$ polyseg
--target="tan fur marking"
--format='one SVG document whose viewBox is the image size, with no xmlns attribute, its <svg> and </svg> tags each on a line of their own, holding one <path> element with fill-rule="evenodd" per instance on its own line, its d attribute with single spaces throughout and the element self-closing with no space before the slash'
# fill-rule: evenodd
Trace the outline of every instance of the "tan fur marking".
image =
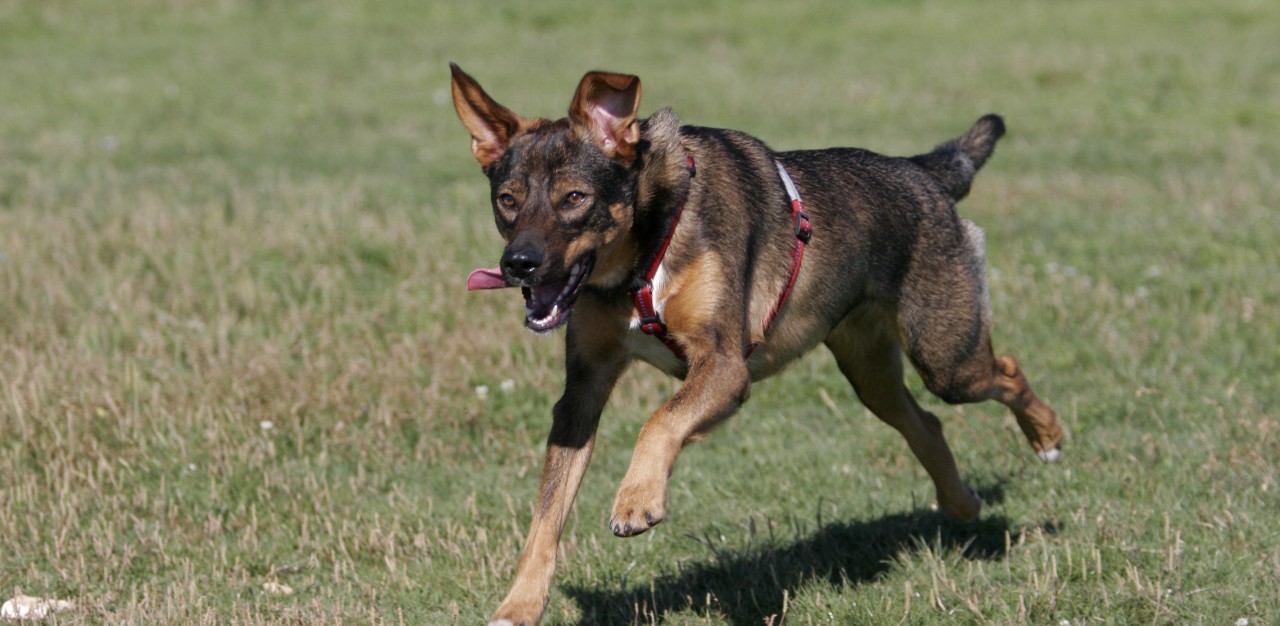
<svg viewBox="0 0 1280 626">
<path fill-rule="evenodd" d="M 756 285 L 752 292 L 752 296 L 749 303 L 749 319 L 748 323 L 749 341 L 756 343 L 764 342 L 764 323 L 767 316 L 778 300 L 778 296 L 786 285 L 786 277 L 770 273 L 765 285 Z"/>
<path fill-rule="evenodd" d="M 706 329 L 713 325 L 722 301 L 728 294 L 724 293 L 726 285 L 720 258 L 715 252 L 705 252 L 684 267 L 668 281 L 666 289 L 655 295 L 657 299 L 665 300 L 663 316 L 670 331 L 681 344 L 693 349 L 709 350 L 712 346 L 704 345 L 707 339 Z"/>
<path fill-rule="evenodd" d="M 565 249 L 564 257 L 566 265 L 574 262 L 584 255 L 597 249 L 602 245 L 604 237 L 598 233 L 590 233 L 568 243 Z"/>
<path fill-rule="evenodd" d="M 630 233 L 622 226 L 630 223 L 630 208 L 622 205 L 609 206 L 609 210 L 619 227 L 604 232 L 588 233 L 577 240 L 569 243 L 565 253 L 566 262 L 570 262 L 591 251 L 596 252 L 596 266 L 591 284 L 602 285 L 594 278 L 614 274 L 619 271 L 629 272 L 631 263 L 637 253 L 634 243 L 629 236 L 621 237 Z M 611 286 L 616 283 L 602 283 Z"/>
<path fill-rule="evenodd" d="M 606 237 L 606 243 L 596 251 L 596 260 L 594 269 L 587 283 L 599 287 L 614 287 L 626 280 L 633 268 L 633 260 L 639 255 L 639 251 L 633 238 L 627 232 L 620 237 L 614 235 L 611 240 L 607 232 Z"/>
<path fill-rule="evenodd" d="M 1063 437 L 1063 431 L 1054 410 L 1038 398 L 1031 389 L 1014 356 L 1006 355 L 996 359 L 996 374 L 994 382 L 997 391 L 995 397 L 998 401 L 1010 408 L 1028 441 L 1037 452 L 1045 452 L 1057 449 L 1061 444 Z"/>
<path fill-rule="evenodd" d="M 606 234 L 606 239 L 611 240 L 617 236 L 623 229 L 622 225 L 628 225 L 631 223 L 633 207 L 621 203 L 608 206 L 610 214 L 614 221 L 620 225 L 619 228 Z"/>
</svg>

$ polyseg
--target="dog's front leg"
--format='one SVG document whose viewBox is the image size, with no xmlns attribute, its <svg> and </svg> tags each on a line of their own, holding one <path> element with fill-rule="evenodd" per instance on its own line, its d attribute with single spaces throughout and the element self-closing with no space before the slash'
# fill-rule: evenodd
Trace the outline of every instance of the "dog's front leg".
<svg viewBox="0 0 1280 626">
<path fill-rule="evenodd" d="M 713 354 L 698 358 L 691 356 L 689 372 L 681 389 L 654 414 L 641 429 L 629 468 L 616 494 L 610 525 L 615 535 L 626 537 L 644 532 L 664 519 L 668 479 L 678 454 L 685 445 L 708 431 L 737 410 L 749 395 L 750 377 L 742 353 Z"/>
<path fill-rule="evenodd" d="M 555 567 L 560 536 L 590 459 L 599 418 L 614 385 L 628 362 L 620 348 L 583 345 L 574 339 L 577 334 L 571 325 L 566 344 L 567 371 L 565 392 L 553 409 L 553 423 L 546 450 L 544 468 L 530 530 L 520 557 L 514 581 L 508 594 L 489 622 L 489 626 L 536 626 L 545 609 Z"/>
</svg>

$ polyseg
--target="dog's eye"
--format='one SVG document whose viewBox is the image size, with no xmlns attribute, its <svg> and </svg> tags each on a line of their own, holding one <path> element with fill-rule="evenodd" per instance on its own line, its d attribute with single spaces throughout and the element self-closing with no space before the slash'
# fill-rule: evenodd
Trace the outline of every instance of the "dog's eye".
<svg viewBox="0 0 1280 626">
<path fill-rule="evenodd" d="M 579 191 L 570 191 L 564 198 L 564 204 L 571 207 L 580 205 L 586 199 L 586 194 Z"/>
<path fill-rule="evenodd" d="M 500 205 L 506 208 L 513 208 L 516 204 L 516 200 L 514 196 L 507 193 L 498 195 L 498 201 Z"/>
</svg>

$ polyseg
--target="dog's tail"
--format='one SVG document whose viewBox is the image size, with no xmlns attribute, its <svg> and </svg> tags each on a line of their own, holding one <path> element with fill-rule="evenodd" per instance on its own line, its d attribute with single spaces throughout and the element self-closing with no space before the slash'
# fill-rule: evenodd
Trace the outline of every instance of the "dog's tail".
<svg viewBox="0 0 1280 626">
<path fill-rule="evenodd" d="M 995 114 L 988 114 L 979 119 L 965 135 L 940 145 L 930 152 L 912 157 L 908 159 L 924 169 L 940 181 L 947 193 L 955 200 L 960 200 L 968 194 L 974 176 L 992 154 L 996 143 L 1005 134 L 1005 126 L 1002 118 Z"/>
</svg>

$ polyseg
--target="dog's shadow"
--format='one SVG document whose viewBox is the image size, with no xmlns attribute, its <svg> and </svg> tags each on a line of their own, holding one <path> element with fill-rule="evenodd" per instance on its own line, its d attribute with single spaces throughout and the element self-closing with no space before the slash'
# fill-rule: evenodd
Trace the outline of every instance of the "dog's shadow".
<svg viewBox="0 0 1280 626">
<path fill-rule="evenodd" d="M 826 581 L 836 586 L 864 584 L 875 580 L 890 570 L 892 561 L 903 554 L 926 549 L 961 552 L 966 559 L 997 560 L 1005 558 L 1010 540 L 1017 541 L 1017 532 L 1006 516 L 984 516 L 972 523 L 956 522 L 926 508 L 886 515 L 875 520 L 852 523 L 817 521 L 817 531 L 808 535 L 799 521 L 767 524 L 767 529 L 752 528 L 756 546 L 730 548 L 711 536 L 688 536 L 690 540 L 704 544 L 715 558 L 689 566 L 676 565 L 676 571 L 642 581 L 623 581 L 614 588 L 565 586 L 563 590 L 583 611 L 579 624 L 593 625 L 665 623 L 664 613 L 690 609 L 700 614 L 709 608 L 736 626 L 758 626 L 783 613 L 784 589 L 791 593 L 811 582 Z M 1003 483 L 977 489 L 987 504 L 1003 501 Z M 778 533 L 793 534 L 800 538 L 789 543 L 775 539 Z"/>
</svg>

